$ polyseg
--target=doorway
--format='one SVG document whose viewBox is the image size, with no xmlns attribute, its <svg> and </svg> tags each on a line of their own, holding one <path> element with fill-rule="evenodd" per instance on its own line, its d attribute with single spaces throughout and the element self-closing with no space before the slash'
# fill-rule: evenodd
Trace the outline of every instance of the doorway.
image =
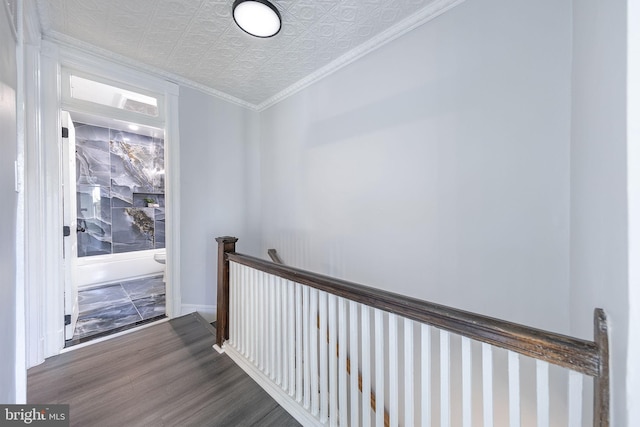
<svg viewBox="0 0 640 427">
<path fill-rule="evenodd" d="M 63 171 L 64 219 L 69 228 L 65 238 L 65 313 L 68 323 L 65 328 L 65 348 L 144 324 L 165 318 L 166 290 L 164 268 L 166 259 L 165 240 L 164 130 L 140 124 L 127 123 L 84 113 L 63 111 L 61 115 L 63 126 Z"/>
<path fill-rule="evenodd" d="M 90 55 L 72 48 L 44 40 L 38 50 L 32 76 L 38 84 L 34 86 L 34 123 L 29 128 L 31 141 L 27 158 L 28 189 L 25 193 L 25 209 L 27 220 L 25 243 L 29 251 L 26 280 L 27 296 L 27 367 L 35 366 L 46 358 L 59 354 L 65 347 L 65 262 L 63 242 L 63 225 L 72 228 L 77 224 L 65 223 L 63 216 L 61 112 L 70 111 L 74 120 L 82 120 L 77 114 L 90 113 L 97 117 L 108 117 L 126 124 L 139 124 L 165 130 L 165 190 L 166 256 L 165 273 L 167 318 L 172 318 L 181 315 L 180 265 L 179 128 L 178 85 L 144 71 Z M 70 79 L 71 74 L 156 98 L 156 108 L 149 111 L 135 110 L 136 103 L 124 101 L 112 106 L 108 102 L 98 103 L 79 98 L 80 91 L 75 89 L 73 95 Z M 113 271 L 119 270 L 118 254 L 113 254 Z"/>
</svg>

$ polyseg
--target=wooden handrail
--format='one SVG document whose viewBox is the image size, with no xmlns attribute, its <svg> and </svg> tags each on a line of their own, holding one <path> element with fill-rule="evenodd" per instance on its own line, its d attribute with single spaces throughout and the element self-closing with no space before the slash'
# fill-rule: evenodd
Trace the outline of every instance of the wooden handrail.
<svg viewBox="0 0 640 427">
<path fill-rule="evenodd" d="M 595 377 L 600 373 L 600 353 L 597 345 L 593 342 L 545 331 L 490 317 L 468 312 L 386 291 L 307 271 L 284 265 L 277 264 L 247 255 L 236 253 L 227 253 L 228 260 L 351 300 L 416 321 L 425 323 L 478 341 L 483 342 L 570 369 Z"/>
<path fill-rule="evenodd" d="M 610 422 L 610 398 L 608 336 L 607 317 L 602 309 L 596 308 L 594 314 L 594 341 L 589 341 L 465 311 L 315 273 L 241 254 L 235 252 L 235 237 L 216 238 L 219 244 L 218 267 L 218 344 L 228 337 L 228 314 L 229 262 L 231 261 L 347 299 L 466 337 L 582 373 L 595 378 L 593 426 L 608 427 Z M 220 318 L 227 319 L 221 324 Z"/>
<path fill-rule="evenodd" d="M 273 262 L 277 264 L 281 264 L 284 265 L 284 263 L 277 252 L 277 250 L 272 248 L 273 249 L 268 249 L 267 252 Z"/>
</svg>

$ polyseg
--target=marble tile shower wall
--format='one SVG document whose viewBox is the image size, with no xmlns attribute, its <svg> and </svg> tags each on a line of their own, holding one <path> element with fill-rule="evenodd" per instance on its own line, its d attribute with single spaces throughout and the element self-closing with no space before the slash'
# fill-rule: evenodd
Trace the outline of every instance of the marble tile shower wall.
<svg viewBox="0 0 640 427">
<path fill-rule="evenodd" d="M 165 248 L 164 151 L 164 140 L 127 132 L 74 122 L 76 137 L 76 166 L 78 233 L 78 257 Z"/>
</svg>

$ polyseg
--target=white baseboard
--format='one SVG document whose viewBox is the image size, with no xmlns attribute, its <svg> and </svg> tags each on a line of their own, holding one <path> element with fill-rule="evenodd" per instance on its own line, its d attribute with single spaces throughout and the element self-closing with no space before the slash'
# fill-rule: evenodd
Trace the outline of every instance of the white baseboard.
<svg viewBox="0 0 640 427">
<path fill-rule="evenodd" d="M 181 309 L 181 315 L 185 315 L 190 313 L 197 312 L 208 322 L 210 323 L 216 320 L 217 312 L 217 307 L 214 305 L 206 305 L 186 304 L 182 304 Z"/>
<path fill-rule="evenodd" d="M 223 349 L 228 356 L 268 393 L 273 399 L 300 423 L 304 426 L 315 426 L 324 427 L 325 425 L 312 415 L 282 389 L 274 383 L 254 365 L 245 358 L 231 346 L 224 344 Z"/>
</svg>

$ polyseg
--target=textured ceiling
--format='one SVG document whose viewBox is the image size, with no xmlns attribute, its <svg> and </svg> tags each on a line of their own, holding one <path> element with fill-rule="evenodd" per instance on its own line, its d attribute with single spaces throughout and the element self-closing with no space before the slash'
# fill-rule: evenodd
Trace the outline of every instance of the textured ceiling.
<svg viewBox="0 0 640 427">
<path fill-rule="evenodd" d="M 448 9 L 463 0 L 271 0 L 283 16 L 282 31 L 273 38 L 257 39 L 246 34 L 235 25 L 231 15 L 232 0 L 36 0 L 44 37 L 85 48 L 97 47 L 100 52 L 107 51 L 134 63 L 213 91 L 237 102 L 260 108 L 276 101 L 315 77 L 325 74 Z"/>
</svg>

